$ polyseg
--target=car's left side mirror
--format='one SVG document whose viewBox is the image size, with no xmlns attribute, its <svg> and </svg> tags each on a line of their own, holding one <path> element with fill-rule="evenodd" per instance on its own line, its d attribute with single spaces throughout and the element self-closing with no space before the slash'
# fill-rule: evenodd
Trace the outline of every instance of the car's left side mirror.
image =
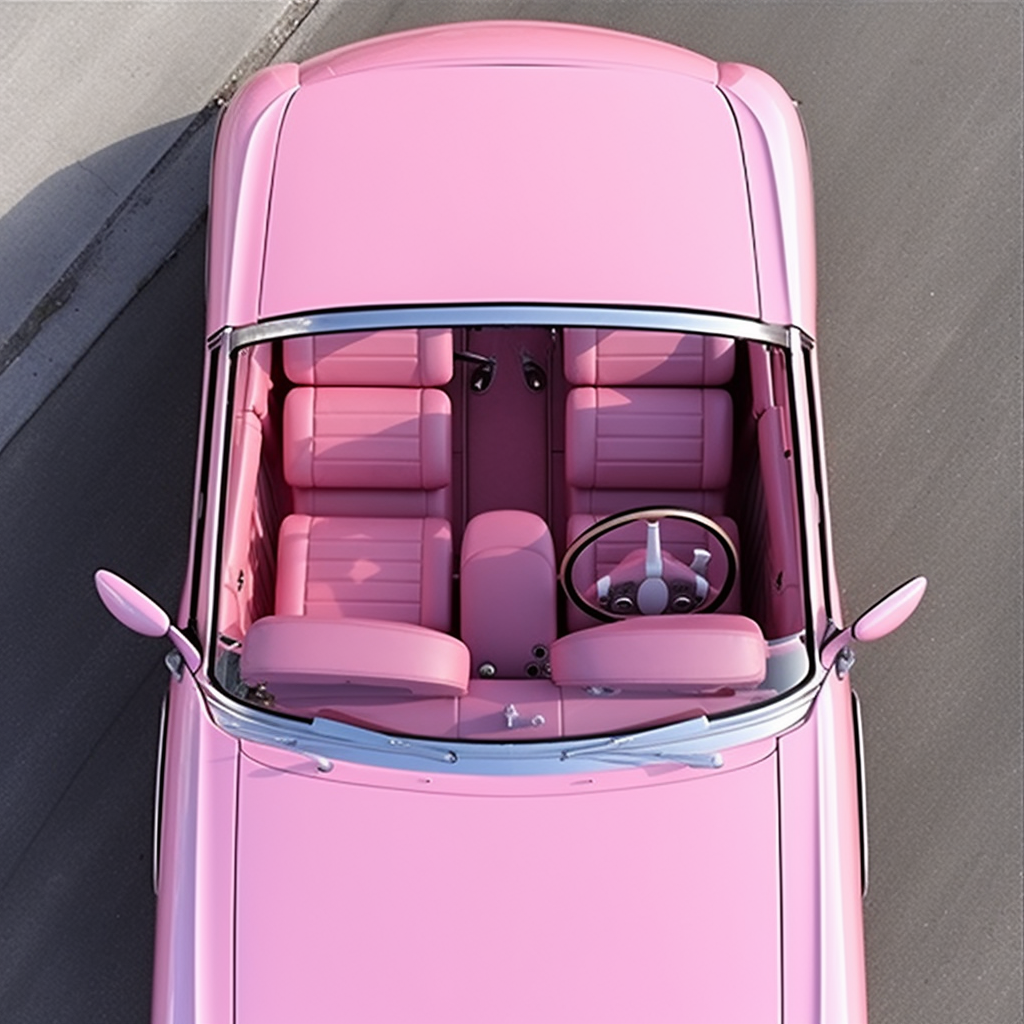
<svg viewBox="0 0 1024 1024">
<path fill-rule="evenodd" d="M 170 638 L 190 672 L 195 672 L 201 665 L 201 655 L 197 649 L 180 630 L 173 625 L 167 613 L 151 599 L 131 584 L 110 571 L 101 569 L 94 574 L 94 581 L 97 592 L 104 605 L 114 618 L 133 631 L 145 636 Z"/>
<path fill-rule="evenodd" d="M 914 613 L 922 598 L 927 586 L 926 577 L 918 576 L 906 582 L 883 598 L 855 619 L 851 626 L 827 636 L 821 650 L 821 661 L 826 670 L 836 665 L 841 676 L 853 661 L 848 646 L 852 640 L 872 641 L 888 635 L 904 623 Z"/>
</svg>

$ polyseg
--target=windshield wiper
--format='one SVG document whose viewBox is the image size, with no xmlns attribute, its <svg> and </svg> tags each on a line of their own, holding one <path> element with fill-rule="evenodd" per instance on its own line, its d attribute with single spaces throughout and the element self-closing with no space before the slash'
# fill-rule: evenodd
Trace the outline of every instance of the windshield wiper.
<svg viewBox="0 0 1024 1024">
<path fill-rule="evenodd" d="M 687 767 L 715 769 L 722 767 L 724 761 L 721 753 L 695 753 L 676 752 L 659 749 L 620 749 L 608 743 L 602 746 L 562 752 L 561 757 L 563 761 L 571 758 L 582 757 L 614 764 L 635 765 L 659 761 L 668 762 Z"/>
<path fill-rule="evenodd" d="M 724 760 L 719 752 L 705 753 L 677 753 L 661 750 L 625 750 L 605 754 L 597 753 L 589 755 L 595 759 L 608 763 L 627 765 L 649 764 L 656 761 L 667 762 L 686 767 L 716 769 L 723 766 Z"/>
<path fill-rule="evenodd" d="M 655 761 L 669 762 L 684 766 L 699 768 L 720 768 L 724 761 L 719 752 L 706 753 L 675 751 L 671 748 L 679 743 L 706 732 L 710 723 L 705 715 L 677 725 L 676 736 L 656 746 L 635 745 L 637 740 L 646 738 L 637 734 L 615 737 L 596 744 L 562 750 L 559 758 L 563 761 L 579 757 L 629 765 Z"/>
</svg>

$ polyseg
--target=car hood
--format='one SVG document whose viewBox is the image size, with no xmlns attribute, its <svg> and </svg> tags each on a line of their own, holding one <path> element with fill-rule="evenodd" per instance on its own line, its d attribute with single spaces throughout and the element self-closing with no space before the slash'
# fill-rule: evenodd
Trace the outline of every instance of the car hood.
<svg viewBox="0 0 1024 1024">
<path fill-rule="evenodd" d="M 603 304 L 701 309 L 756 317 L 760 310 L 744 159 L 733 111 L 716 82 L 717 65 L 684 50 L 634 39 L 550 26 L 500 27 L 478 26 L 397 37 L 381 50 L 361 48 L 303 66 L 281 127 L 273 173 L 259 316 L 263 318 L 342 307 L 406 304 L 511 302 Z"/>
<path fill-rule="evenodd" d="M 472 777 L 338 764 L 325 776 L 307 759 L 247 743 L 240 770 L 236 902 L 236 1024 L 289 1020 L 377 1022 L 609 1021 L 777 1022 L 780 1003 L 779 851 L 775 753 L 769 744 L 752 763 L 713 772 L 666 766 L 540 777 Z"/>
</svg>

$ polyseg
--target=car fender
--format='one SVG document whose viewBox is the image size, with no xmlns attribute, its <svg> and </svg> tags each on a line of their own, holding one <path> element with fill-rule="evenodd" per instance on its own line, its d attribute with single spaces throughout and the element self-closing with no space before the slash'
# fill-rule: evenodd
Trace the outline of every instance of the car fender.
<svg viewBox="0 0 1024 1024">
<path fill-rule="evenodd" d="M 229 854 L 235 844 L 238 743 L 214 725 L 194 679 L 186 672 L 180 681 L 171 679 L 168 702 L 159 852 L 159 873 L 152 1012 L 152 1024 L 193 1024 L 197 1021 L 228 1021 L 234 1018 L 233 940 L 235 856 Z"/>
<path fill-rule="evenodd" d="M 867 1020 L 861 889 L 861 842 L 856 745 L 849 678 L 828 673 L 807 720 L 779 740 L 779 767 L 784 1018 L 788 1024 L 819 1024 L 824 1021 L 858 1024 Z"/>
</svg>

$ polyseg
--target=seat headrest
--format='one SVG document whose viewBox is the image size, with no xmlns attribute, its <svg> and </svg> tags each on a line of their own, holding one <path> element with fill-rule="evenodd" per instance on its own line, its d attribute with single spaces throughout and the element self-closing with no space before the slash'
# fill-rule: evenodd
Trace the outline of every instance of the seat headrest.
<svg viewBox="0 0 1024 1024">
<path fill-rule="evenodd" d="M 402 328 L 367 332 L 350 332 L 305 336 L 286 340 L 283 344 L 285 373 L 294 384 L 321 386 L 360 386 L 435 387 L 447 383 L 453 374 L 453 341 L 451 328 Z"/>
<path fill-rule="evenodd" d="M 733 375 L 735 359 L 735 343 L 733 339 L 719 336 L 643 330 L 566 328 L 564 332 L 564 369 L 567 380 L 572 384 L 602 386 L 631 385 L 708 387 L 726 384 Z"/>
</svg>

